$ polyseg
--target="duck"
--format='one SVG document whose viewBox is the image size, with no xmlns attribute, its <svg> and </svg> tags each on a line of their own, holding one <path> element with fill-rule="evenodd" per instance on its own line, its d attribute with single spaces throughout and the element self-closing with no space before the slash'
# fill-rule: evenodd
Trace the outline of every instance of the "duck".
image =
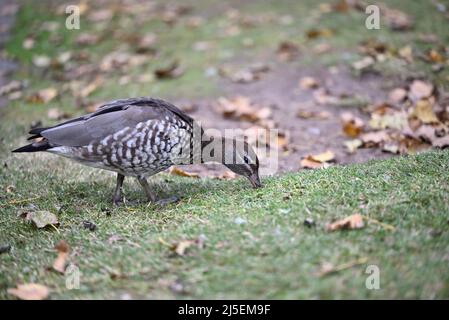
<svg viewBox="0 0 449 320">
<path fill-rule="evenodd" d="M 253 148 L 246 141 L 231 137 L 208 136 L 204 130 L 194 119 L 174 105 L 161 99 L 146 97 L 138 97 L 111 101 L 101 106 L 94 112 L 48 127 L 35 128 L 29 131 L 31 143 L 16 149 L 11 152 L 20 153 L 47 152 L 68 158 L 87 166 L 117 172 L 116 185 L 112 199 L 114 206 L 123 203 L 122 187 L 126 176 L 137 178 L 149 202 L 165 201 L 159 200 L 146 179 L 175 165 L 186 165 L 196 163 L 219 162 L 238 175 L 246 177 L 254 188 L 262 187 L 259 175 L 259 160 Z"/>
</svg>

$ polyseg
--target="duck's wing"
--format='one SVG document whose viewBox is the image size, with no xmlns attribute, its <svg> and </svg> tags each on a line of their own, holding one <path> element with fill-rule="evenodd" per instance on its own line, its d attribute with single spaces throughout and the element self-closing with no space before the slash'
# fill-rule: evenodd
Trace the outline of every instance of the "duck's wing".
<svg viewBox="0 0 449 320">
<path fill-rule="evenodd" d="M 187 126 L 192 126 L 193 119 L 171 104 L 162 100 L 150 98 L 133 98 L 118 100 L 108 103 L 101 107 L 96 112 L 74 119 L 65 122 L 50 128 L 32 130 L 30 133 L 46 138 L 51 145 L 70 146 L 84 146 L 89 144 L 94 141 L 98 141 L 127 127 L 135 127 L 138 123 L 150 120 L 163 120 L 176 118 Z"/>
</svg>

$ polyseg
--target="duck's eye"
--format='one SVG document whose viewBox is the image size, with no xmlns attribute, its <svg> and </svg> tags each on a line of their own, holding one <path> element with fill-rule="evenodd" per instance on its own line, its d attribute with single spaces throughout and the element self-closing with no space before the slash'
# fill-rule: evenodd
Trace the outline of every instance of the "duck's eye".
<svg viewBox="0 0 449 320">
<path fill-rule="evenodd" d="M 243 159 L 246 164 L 249 164 L 249 160 L 247 156 L 244 156 Z"/>
</svg>

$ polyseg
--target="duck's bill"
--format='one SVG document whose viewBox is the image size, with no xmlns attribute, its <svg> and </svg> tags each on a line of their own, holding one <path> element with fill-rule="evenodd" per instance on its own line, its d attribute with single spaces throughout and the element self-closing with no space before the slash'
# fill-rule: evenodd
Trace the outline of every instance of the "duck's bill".
<svg viewBox="0 0 449 320">
<path fill-rule="evenodd" d="M 249 180 L 254 188 L 261 188 L 262 186 L 261 182 L 260 181 L 259 175 L 256 173 L 248 177 Z"/>
</svg>

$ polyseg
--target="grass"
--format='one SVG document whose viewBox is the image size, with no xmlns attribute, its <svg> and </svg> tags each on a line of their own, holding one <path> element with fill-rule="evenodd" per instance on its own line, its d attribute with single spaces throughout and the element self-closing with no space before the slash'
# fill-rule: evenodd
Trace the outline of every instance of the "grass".
<svg viewBox="0 0 449 320">
<path fill-rule="evenodd" d="M 11 244 L 11 252 L 0 255 L 0 298 L 7 298 L 6 289 L 22 282 L 39 282 L 52 288 L 51 298 L 119 298 L 126 292 L 134 298 L 288 298 L 449 298 L 449 277 L 447 271 L 449 240 L 448 224 L 449 214 L 449 150 L 344 167 L 339 167 L 263 179 L 265 187 L 259 190 L 250 189 L 247 182 L 242 180 L 228 182 L 174 177 L 162 174 L 154 178 L 154 187 L 161 196 L 175 194 L 183 196 L 181 203 L 165 207 L 147 206 L 136 182 L 128 183 L 125 190 L 127 198 L 141 203 L 111 210 L 110 201 L 114 180 L 110 174 L 83 167 L 50 155 L 7 156 L 2 159 L 9 167 L 0 169 L 0 185 L 3 191 L 12 184 L 15 191 L 3 194 L 0 201 L 1 215 L 0 244 Z M 49 270 L 56 256 L 54 246 L 62 238 L 73 248 L 70 259 L 82 272 L 80 290 L 66 290 L 64 276 Z M 39 209 L 57 213 L 60 223 L 57 233 L 53 228 L 39 230 L 17 217 L 18 211 L 32 204 Z M 364 229 L 331 233 L 325 231 L 326 223 L 356 213 L 395 227 L 395 232 L 369 221 Z M 178 256 L 166 245 L 200 238 L 205 238 L 205 248 L 190 247 L 185 256 Z M 381 290 L 365 289 L 366 267 L 373 264 L 380 268 Z M 328 275 L 320 276 L 321 265 L 329 262 L 336 267 L 365 258 L 365 263 Z M 96 223 L 97 230 L 92 232 L 81 227 L 84 220 Z M 302 224 L 306 218 L 314 219 L 317 226 L 310 228 Z M 111 244 L 108 239 L 116 234 L 123 240 Z M 9 204 L 16 200 L 25 201 L 19 205 Z M 174 289 L 175 284 L 182 286 L 182 290 Z"/>
<path fill-rule="evenodd" d="M 334 298 L 449 298 L 449 276 L 447 272 L 449 241 L 449 151 L 439 151 L 358 165 L 295 173 L 264 179 L 265 188 L 258 190 L 250 189 L 247 181 L 198 180 L 161 174 L 151 179 L 159 196 L 182 195 L 181 203 L 163 207 L 146 205 L 138 183 L 126 181 L 125 191 L 127 199 L 141 202 L 114 209 L 110 206 L 114 181 L 113 174 L 84 167 L 54 156 L 45 154 L 13 155 L 9 151 L 24 143 L 24 135 L 33 120 L 44 119 L 44 124 L 52 124 L 46 117 L 49 108 L 58 107 L 72 114 L 84 113 L 74 108 L 75 99 L 62 89 L 58 98 L 44 106 L 16 99 L 0 111 L 0 244 L 11 244 L 11 252 L 0 254 L 0 299 L 12 298 L 5 291 L 19 283 L 36 282 L 50 286 L 52 299 L 119 298 L 125 293 L 137 298 Z M 177 57 L 186 69 L 185 75 L 177 79 L 141 84 L 116 85 L 119 73 L 108 74 L 103 85 L 90 98 L 94 100 L 109 100 L 127 96 L 152 95 L 167 98 L 209 98 L 221 95 L 220 80 L 205 77 L 205 68 L 231 62 L 270 61 L 280 40 L 290 39 L 301 46 L 301 60 L 292 63 L 302 66 L 350 63 L 360 58 L 356 48 L 360 41 L 372 37 L 385 41 L 398 48 L 411 43 L 417 51 L 425 51 L 429 46 L 417 41 L 419 33 L 435 33 L 443 42 L 449 39 L 445 20 L 430 2 L 397 0 L 386 2 L 419 18 L 414 32 L 394 33 L 385 27 L 378 31 L 369 31 L 361 27 L 365 23 L 363 14 L 352 12 L 348 14 L 331 13 L 317 18 L 311 13 L 317 10 L 317 1 L 291 1 L 246 2 L 238 5 L 243 13 L 291 14 L 294 18 L 291 25 L 264 24 L 253 28 L 244 28 L 234 37 L 216 37 L 229 23 L 221 10 L 202 11 L 196 1 L 194 13 L 208 17 L 199 29 L 188 29 L 181 23 L 171 28 L 160 21 L 149 19 L 137 28 L 122 28 L 143 34 L 150 31 L 158 33 L 160 57 L 137 69 L 130 70 L 130 74 L 147 73 Z M 20 10 L 17 25 L 7 46 L 7 53 L 24 65 L 14 77 L 28 80 L 29 92 L 51 86 L 62 85 L 48 74 L 37 73 L 31 66 L 32 56 L 39 53 L 54 57 L 63 52 L 81 50 L 72 43 L 80 32 L 94 32 L 98 27 L 82 19 L 82 30 L 72 32 L 60 27 L 56 33 L 63 40 L 58 46 L 49 45 L 50 33 L 38 31 L 43 22 L 54 21 L 64 24 L 64 18 L 29 0 Z M 53 247 L 62 238 L 72 247 L 69 261 L 79 267 L 82 273 L 80 290 L 67 290 L 64 276 L 49 270 L 57 254 Z M 57 231 L 51 228 L 39 230 L 17 217 L 17 212 L 32 205 L 38 210 L 48 210 L 58 215 L 60 223 Z M 331 233 L 325 231 L 326 223 L 356 213 L 395 227 L 395 232 L 369 221 L 364 229 Z M 108 38 L 98 45 L 86 48 L 95 62 L 118 46 L 117 40 Z M 179 256 L 168 246 L 181 240 L 204 239 L 204 248 L 190 247 L 185 256 Z M 380 268 L 380 290 L 366 290 L 366 267 L 373 264 Z M 335 36 L 324 40 L 310 41 L 305 38 L 306 31 L 317 26 L 336 30 Z M 433 81 L 443 84 L 448 69 L 438 74 L 430 73 L 426 65 L 419 62 L 410 67 L 429 75 Z M 321 41 L 328 41 L 336 50 L 317 57 L 308 48 Z M 192 44 L 202 40 L 215 41 L 217 48 L 205 53 L 192 50 Z M 319 275 L 324 263 L 337 267 L 354 264 L 362 259 L 362 263 L 328 275 Z M 36 47 L 29 51 L 21 48 L 31 29 L 36 33 Z M 98 228 L 92 232 L 82 226 L 84 220 L 94 222 Z M 313 218 L 317 226 L 310 228 L 304 225 L 305 218 Z M 254 46 L 246 47 L 243 43 L 245 38 L 253 38 Z M 114 19 L 114 26 L 127 22 L 118 17 Z M 111 236 L 120 236 L 121 241 L 110 243 Z M 220 2 L 208 2 L 212 8 Z M 390 68 L 385 75 L 397 72 Z"/>
</svg>

